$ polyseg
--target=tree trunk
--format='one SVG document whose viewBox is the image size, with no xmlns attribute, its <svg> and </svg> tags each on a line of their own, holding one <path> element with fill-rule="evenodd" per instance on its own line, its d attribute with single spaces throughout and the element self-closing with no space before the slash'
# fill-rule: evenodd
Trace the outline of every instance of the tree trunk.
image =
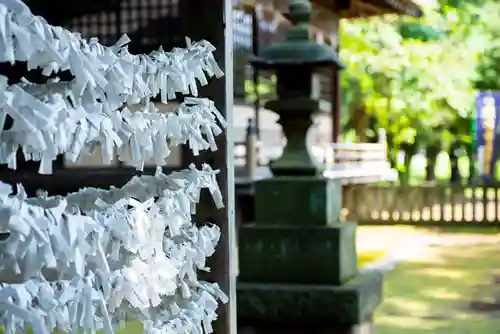
<svg viewBox="0 0 500 334">
<path fill-rule="evenodd" d="M 426 158 L 427 162 L 426 169 L 426 181 L 429 182 L 433 182 L 437 179 L 436 178 L 435 170 L 437 157 L 440 151 L 440 146 L 436 145 L 431 145 L 427 147 L 426 152 Z"/>
<path fill-rule="evenodd" d="M 354 129 L 356 134 L 361 142 L 367 142 L 366 130 L 369 124 L 369 118 L 364 104 L 357 104 L 351 107 L 351 116 L 349 121 L 351 129 Z"/>
<path fill-rule="evenodd" d="M 395 169 L 396 168 L 397 160 L 398 148 L 395 147 L 394 142 L 394 137 L 392 133 L 387 132 L 386 134 L 387 138 L 388 156 L 388 160 L 391 167 Z"/>
<path fill-rule="evenodd" d="M 465 146 L 465 147 L 469 161 L 469 169 L 468 184 L 472 184 L 473 181 L 476 173 L 475 158 L 475 156 L 472 145 L 469 144 Z"/>
<path fill-rule="evenodd" d="M 368 122 L 367 130 L 371 131 L 370 135 L 367 135 L 367 142 L 370 143 L 378 143 L 379 138 L 378 133 L 378 128 L 379 130 L 377 119 L 374 115 L 369 115 Z"/>
<path fill-rule="evenodd" d="M 404 152 L 404 168 L 402 172 L 400 174 L 400 178 L 401 184 L 405 185 L 409 183 L 410 177 L 410 167 L 413 156 L 416 154 L 416 145 L 414 144 L 403 144 L 405 145 L 401 145 L 401 148 Z"/>
<path fill-rule="evenodd" d="M 455 144 L 452 144 L 449 151 L 451 175 L 450 178 L 450 182 L 453 183 L 459 183 L 461 182 L 461 178 L 460 171 L 458 165 L 458 155 L 457 151 L 459 147 L 457 143 L 453 143 Z"/>
</svg>

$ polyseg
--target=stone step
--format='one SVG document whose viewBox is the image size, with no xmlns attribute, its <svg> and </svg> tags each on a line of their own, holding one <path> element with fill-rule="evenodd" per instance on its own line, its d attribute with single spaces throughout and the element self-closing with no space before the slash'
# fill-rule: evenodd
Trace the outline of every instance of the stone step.
<svg viewBox="0 0 500 334">
<path fill-rule="evenodd" d="M 336 333 L 333 329 L 344 326 L 349 327 L 360 324 L 370 319 L 374 311 L 381 301 L 383 276 L 381 273 L 375 271 L 361 274 L 340 286 L 326 285 L 301 285 L 262 283 L 246 283 L 239 281 L 237 287 L 237 297 L 238 323 L 239 327 L 259 328 L 255 333 L 266 333 L 265 328 L 277 327 L 281 330 L 291 329 L 293 333 Z M 304 328 L 303 332 L 298 331 L 299 327 Z M 310 272 L 311 277 L 316 273 Z M 319 327 L 325 331 L 318 331 Z"/>
<path fill-rule="evenodd" d="M 294 226 L 276 226 L 260 223 L 246 224 L 240 228 L 239 237 L 239 280 L 247 282 L 271 282 L 309 284 L 325 284 L 340 285 L 358 274 L 356 247 L 356 224 L 351 222 L 340 223 L 334 226 L 306 227 Z"/>
</svg>

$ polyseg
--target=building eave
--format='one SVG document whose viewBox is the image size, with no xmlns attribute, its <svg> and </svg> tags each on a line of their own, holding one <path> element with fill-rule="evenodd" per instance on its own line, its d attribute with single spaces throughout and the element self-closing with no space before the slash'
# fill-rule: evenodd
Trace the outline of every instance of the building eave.
<svg viewBox="0 0 500 334">
<path fill-rule="evenodd" d="M 415 2 L 419 0 L 312 0 L 313 8 L 321 8 L 321 12 L 328 11 L 330 15 L 336 16 L 335 14 L 340 12 L 340 18 L 358 18 L 374 16 L 378 16 L 391 13 L 419 17 L 423 15 L 421 7 Z M 266 12 L 271 16 L 273 12 L 286 12 L 288 6 L 289 0 L 274 0 L 270 1 L 252 0 L 239 0 L 237 7 L 249 10 L 259 3 L 262 4 Z"/>
<path fill-rule="evenodd" d="M 358 0 L 354 0 L 348 9 L 341 11 L 341 18 L 349 19 L 383 15 L 388 14 L 396 14 L 407 15 L 417 17 L 421 17 L 423 14 L 421 7 L 411 0 L 366 0 L 362 1 Z"/>
</svg>

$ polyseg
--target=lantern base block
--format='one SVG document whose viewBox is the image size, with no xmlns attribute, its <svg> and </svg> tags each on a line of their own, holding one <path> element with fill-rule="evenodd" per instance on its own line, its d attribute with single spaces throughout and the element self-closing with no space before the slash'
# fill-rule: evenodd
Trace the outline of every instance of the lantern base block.
<svg viewBox="0 0 500 334">
<path fill-rule="evenodd" d="M 239 283 L 237 288 L 238 318 L 239 333 L 258 334 L 341 334 L 374 333 L 371 319 L 376 308 L 381 303 L 383 276 L 380 272 L 373 271 L 359 274 L 354 278 L 341 286 L 325 285 L 304 285 Z"/>
</svg>

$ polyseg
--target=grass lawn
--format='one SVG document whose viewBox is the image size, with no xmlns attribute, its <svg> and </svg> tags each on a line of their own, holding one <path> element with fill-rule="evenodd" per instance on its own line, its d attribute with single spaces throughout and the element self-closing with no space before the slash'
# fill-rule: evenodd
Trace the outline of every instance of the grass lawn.
<svg viewBox="0 0 500 334">
<path fill-rule="evenodd" d="M 386 253 L 384 250 L 369 250 L 371 251 L 366 251 L 359 254 L 358 255 L 358 267 L 362 268 L 363 267 L 368 264 L 374 262 L 383 258 Z"/>
<path fill-rule="evenodd" d="M 471 308 L 471 301 L 491 301 L 492 296 L 496 294 L 500 297 L 500 285 L 494 286 L 494 273 L 500 269 L 499 245 L 476 245 L 465 250 L 463 246 L 445 247 L 439 247 L 425 259 L 415 260 L 402 264 L 387 275 L 384 287 L 384 299 L 375 316 L 378 334 L 418 334 L 426 332 L 433 333 L 476 333 L 481 334 L 498 333 L 500 328 L 500 312 L 483 313 Z"/>
<path fill-rule="evenodd" d="M 469 245 L 448 243 L 447 245 L 429 247 L 419 256 L 399 265 L 394 271 L 388 273 L 384 285 L 384 299 L 375 316 L 377 334 L 418 334 L 422 333 L 479 334 L 500 333 L 500 250 L 500 235 L 497 242 Z M 389 232 L 388 227 L 360 227 L 358 238 L 358 246 L 361 262 L 371 257 L 376 259 L 386 253 L 389 247 L 388 238 L 392 239 L 399 234 L 407 236 L 420 235 L 442 235 L 443 240 L 488 237 L 491 241 L 499 231 L 492 229 L 463 228 L 457 229 L 423 229 L 399 226 Z M 479 305 L 496 306 L 489 312 L 480 311 L 470 305 Z M 359 244 L 367 243 L 367 240 L 376 240 L 368 247 Z M 485 302 L 490 304 L 478 303 Z"/>
</svg>

